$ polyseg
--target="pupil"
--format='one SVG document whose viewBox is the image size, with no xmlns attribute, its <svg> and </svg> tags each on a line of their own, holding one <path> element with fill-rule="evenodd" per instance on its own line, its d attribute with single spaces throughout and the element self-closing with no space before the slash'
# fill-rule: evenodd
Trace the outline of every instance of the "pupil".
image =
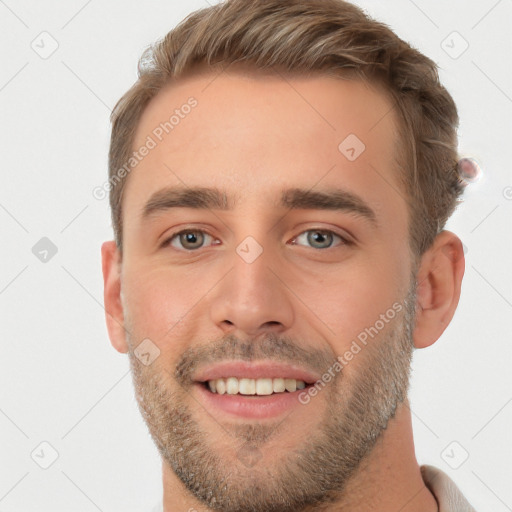
<svg viewBox="0 0 512 512">
<path fill-rule="evenodd" d="M 314 231 L 316 232 L 312 232 L 309 236 L 310 238 L 309 242 L 313 245 L 317 244 L 317 246 L 319 245 L 322 247 L 328 247 L 330 246 L 332 241 L 330 239 L 331 235 L 327 233 L 325 233 L 318 231 Z"/>
<path fill-rule="evenodd" d="M 190 232 L 182 234 L 182 243 L 185 247 L 188 243 L 188 248 L 197 248 L 201 246 L 202 240 L 202 234 L 197 235 L 197 234 L 193 232 Z"/>
</svg>

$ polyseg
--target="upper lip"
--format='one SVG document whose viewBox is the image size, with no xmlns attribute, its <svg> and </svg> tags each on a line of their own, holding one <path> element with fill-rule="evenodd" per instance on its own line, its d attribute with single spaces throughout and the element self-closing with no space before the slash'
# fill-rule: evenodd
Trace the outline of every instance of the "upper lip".
<svg viewBox="0 0 512 512">
<path fill-rule="evenodd" d="M 303 381 L 307 384 L 312 384 L 320 378 L 312 371 L 299 366 L 275 361 L 246 362 L 242 361 L 227 361 L 199 369 L 193 376 L 193 381 L 202 382 L 231 377 L 256 379 L 261 378 L 281 378 L 294 379 Z"/>
</svg>

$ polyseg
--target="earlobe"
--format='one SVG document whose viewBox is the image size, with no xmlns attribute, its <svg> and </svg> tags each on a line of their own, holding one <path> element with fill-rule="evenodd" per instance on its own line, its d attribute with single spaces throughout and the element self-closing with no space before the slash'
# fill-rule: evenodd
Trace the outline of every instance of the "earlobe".
<svg viewBox="0 0 512 512">
<path fill-rule="evenodd" d="M 415 348 L 425 348 L 437 341 L 452 319 L 459 301 L 462 280 L 464 273 L 465 262 L 462 243 L 456 235 L 448 231 L 443 231 L 436 238 L 431 248 L 423 255 L 417 276 L 416 322 L 413 334 Z"/>
<path fill-rule="evenodd" d="M 103 242 L 101 250 L 102 256 L 102 267 L 104 283 L 104 299 L 106 322 L 110 340 L 113 347 L 120 352 L 124 353 L 128 352 L 128 347 L 126 339 L 124 323 L 124 316 L 121 298 L 121 282 L 120 265 L 121 261 L 119 249 L 114 241 Z"/>
</svg>

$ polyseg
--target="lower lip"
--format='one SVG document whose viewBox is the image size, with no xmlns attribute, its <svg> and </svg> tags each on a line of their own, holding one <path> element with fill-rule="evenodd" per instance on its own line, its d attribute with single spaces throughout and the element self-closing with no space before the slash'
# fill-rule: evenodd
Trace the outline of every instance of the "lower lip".
<svg viewBox="0 0 512 512">
<path fill-rule="evenodd" d="M 307 390 L 307 388 L 293 392 L 283 392 L 265 396 L 251 395 L 239 395 L 219 394 L 211 392 L 202 383 L 195 383 L 201 400 L 210 411 L 215 412 L 221 411 L 236 416 L 246 418 L 260 419 L 271 418 L 288 413 L 296 407 L 302 405 L 299 399 L 299 394 Z"/>
</svg>

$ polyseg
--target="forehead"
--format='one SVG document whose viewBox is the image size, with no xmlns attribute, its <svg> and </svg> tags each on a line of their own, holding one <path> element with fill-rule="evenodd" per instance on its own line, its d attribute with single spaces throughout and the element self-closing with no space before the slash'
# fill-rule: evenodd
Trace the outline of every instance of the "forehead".
<svg viewBox="0 0 512 512">
<path fill-rule="evenodd" d="M 400 192 L 395 155 L 397 137 L 396 120 L 392 106 L 386 95 L 375 87 L 361 81 L 321 76 L 303 77 L 249 73 L 224 72 L 220 74 L 204 73 L 169 84 L 150 103 L 141 117 L 134 140 L 133 150 L 138 153 L 145 145 L 149 148 L 130 173 L 124 194 L 123 215 L 127 223 L 130 217 L 140 215 L 148 198 L 160 189 L 171 186 L 192 187 L 215 187 L 229 192 L 238 207 L 268 200 L 268 204 L 276 204 L 275 200 L 280 191 L 291 187 L 328 189 L 341 186 L 353 193 L 363 193 L 378 209 L 387 201 L 404 210 L 404 199 Z"/>
</svg>

